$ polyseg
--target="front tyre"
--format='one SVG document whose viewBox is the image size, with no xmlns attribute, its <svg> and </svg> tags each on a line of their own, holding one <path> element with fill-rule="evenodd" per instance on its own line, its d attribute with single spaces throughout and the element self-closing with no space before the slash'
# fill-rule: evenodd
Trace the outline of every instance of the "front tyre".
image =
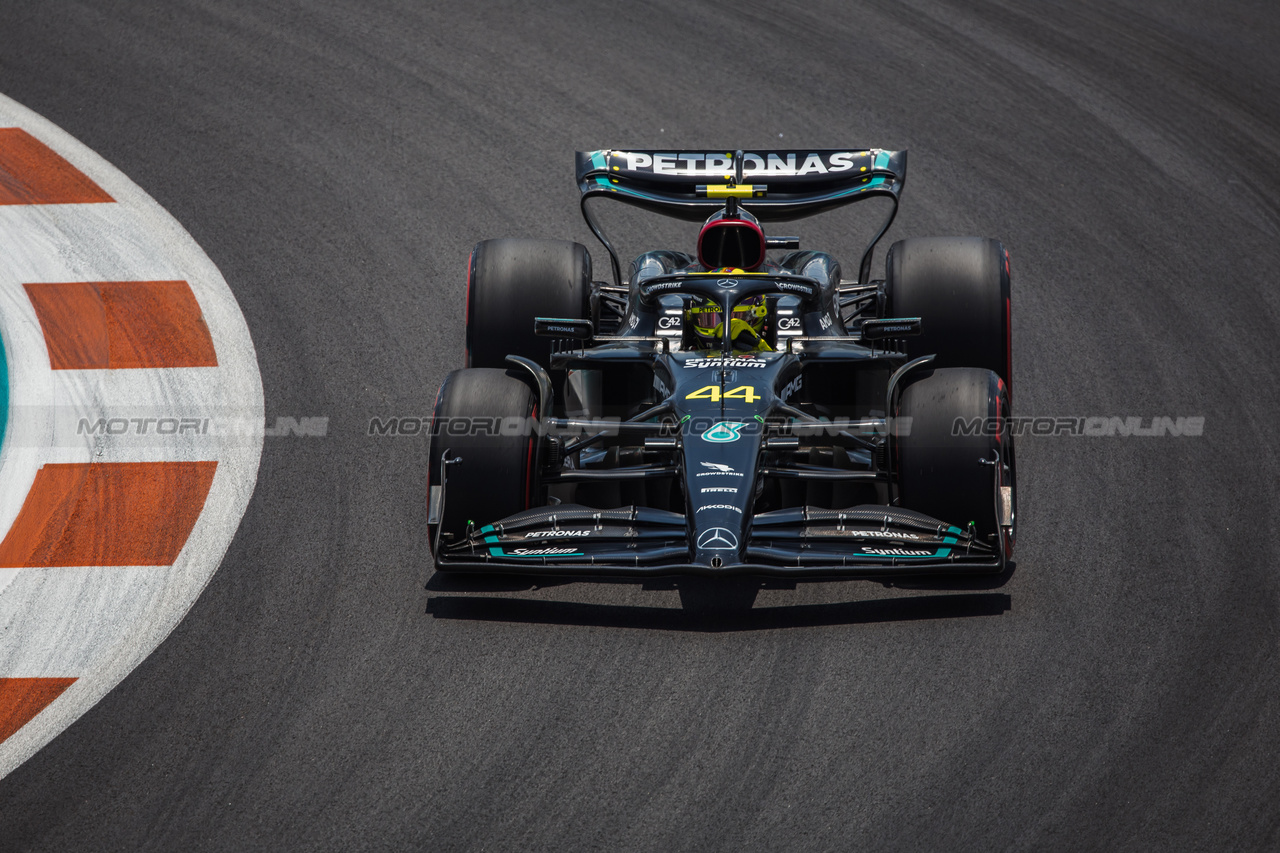
<svg viewBox="0 0 1280 853">
<path fill-rule="evenodd" d="M 1009 399 L 1006 385 L 993 371 L 976 368 L 947 368 L 923 371 L 903 389 L 897 408 L 893 437 L 894 466 L 900 505 L 964 529 L 972 522 L 980 539 L 1003 548 L 1006 558 L 1012 555 L 1016 531 L 1016 468 L 1009 420 Z"/>
<path fill-rule="evenodd" d="M 485 368 L 454 370 L 446 376 L 437 398 L 432 425 L 429 465 L 429 503 L 443 499 L 442 513 L 437 524 L 428 524 L 429 541 L 434 552 L 438 532 L 443 544 L 465 537 L 469 524 L 479 527 L 529 508 L 538 497 L 536 472 L 534 468 L 537 433 L 533 426 L 538 416 L 536 396 L 516 371 Z M 458 460 L 444 466 L 443 460 Z"/>
</svg>

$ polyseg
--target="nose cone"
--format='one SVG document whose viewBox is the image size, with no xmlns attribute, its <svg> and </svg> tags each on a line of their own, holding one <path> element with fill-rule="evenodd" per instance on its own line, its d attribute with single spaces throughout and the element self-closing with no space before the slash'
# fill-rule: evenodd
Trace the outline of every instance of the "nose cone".
<svg viewBox="0 0 1280 853">
<path fill-rule="evenodd" d="M 756 463 L 762 438 L 762 424 L 756 420 L 704 420 L 699 423 L 695 417 L 688 422 L 691 427 L 684 436 L 685 474 L 689 516 L 692 520 L 694 562 L 711 568 L 740 562 L 754 500 Z"/>
</svg>

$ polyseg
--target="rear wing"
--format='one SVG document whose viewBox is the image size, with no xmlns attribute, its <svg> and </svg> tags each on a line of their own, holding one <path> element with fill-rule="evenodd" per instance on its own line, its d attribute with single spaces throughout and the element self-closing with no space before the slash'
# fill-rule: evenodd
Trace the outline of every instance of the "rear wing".
<svg viewBox="0 0 1280 853">
<path fill-rule="evenodd" d="M 820 149 L 754 152 L 625 150 L 610 149 L 576 153 L 576 173 L 584 219 L 611 255 L 616 281 L 621 282 L 618 256 L 586 206 L 590 199 L 607 198 L 687 221 L 701 221 L 721 207 L 739 205 L 763 222 L 797 220 L 871 197 L 888 197 L 894 204 L 884 224 L 867 247 L 859 267 L 859 282 L 868 279 L 872 249 L 892 222 L 905 181 L 907 152 L 878 149 Z"/>
</svg>

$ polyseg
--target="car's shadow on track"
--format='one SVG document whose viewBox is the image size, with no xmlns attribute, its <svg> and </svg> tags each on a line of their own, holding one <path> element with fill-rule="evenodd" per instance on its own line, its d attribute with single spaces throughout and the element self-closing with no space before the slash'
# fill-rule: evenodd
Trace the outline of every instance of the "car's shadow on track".
<svg viewBox="0 0 1280 853">
<path fill-rule="evenodd" d="M 753 607 L 760 589 L 794 588 L 792 584 L 755 580 L 712 580 L 700 578 L 659 579 L 641 582 L 645 590 L 678 590 L 682 608 L 650 607 L 527 599 L 491 594 L 522 591 L 574 583 L 570 580 L 472 576 L 464 578 L 435 574 L 427 585 L 428 591 L 467 593 L 483 592 L 489 595 L 435 595 L 428 598 L 427 613 L 437 619 L 452 619 L 709 632 L 746 631 L 1003 615 L 1013 607 L 1009 594 L 986 591 L 1005 585 L 1013 569 L 1003 575 L 979 579 L 926 582 L 894 582 L 892 588 L 953 591 L 945 595 L 920 595 L 819 604 Z"/>
</svg>

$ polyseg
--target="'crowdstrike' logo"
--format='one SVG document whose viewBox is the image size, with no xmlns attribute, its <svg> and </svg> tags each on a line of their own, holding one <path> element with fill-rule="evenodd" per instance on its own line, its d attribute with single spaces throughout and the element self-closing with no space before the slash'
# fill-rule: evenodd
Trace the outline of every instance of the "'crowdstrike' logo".
<svg viewBox="0 0 1280 853">
<path fill-rule="evenodd" d="M 699 464 L 711 470 L 697 473 L 695 477 L 705 477 L 724 476 L 742 478 L 744 474 L 736 471 L 730 466 L 722 463 L 708 462 L 704 461 Z"/>
<path fill-rule="evenodd" d="M 733 532 L 725 528 L 717 527 L 708 529 L 701 534 L 697 541 L 697 548 L 705 550 L 736 550 L 738 546 L 738 540 Z"/>
</svg>

